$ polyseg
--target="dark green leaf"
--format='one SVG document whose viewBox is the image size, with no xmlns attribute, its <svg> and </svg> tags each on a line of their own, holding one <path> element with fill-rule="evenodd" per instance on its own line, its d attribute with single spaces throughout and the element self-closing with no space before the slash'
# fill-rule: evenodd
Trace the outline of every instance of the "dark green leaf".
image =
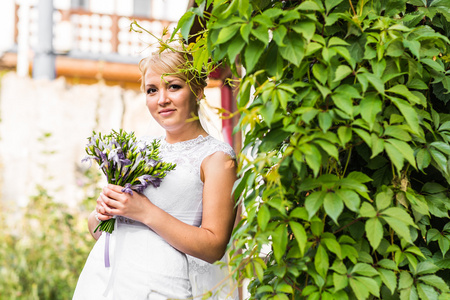
<svg viewBox="0 0 450 300">
<path fill-rule="evenodd" d="M 265 48 L 264 44 L 258 41 L 254 41 L 251 43 L 246 47 L 244 55 L 245 59 L 245 63 L 246 71 L 250 73 L 254 68 L 260 57 Z"/>
</svg>

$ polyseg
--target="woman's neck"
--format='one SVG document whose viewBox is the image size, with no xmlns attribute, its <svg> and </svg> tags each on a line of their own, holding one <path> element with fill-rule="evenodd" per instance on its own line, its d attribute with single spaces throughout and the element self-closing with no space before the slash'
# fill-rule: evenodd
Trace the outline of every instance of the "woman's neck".
<svg viewBox="0 0 450 300">
<path fill-rule="evenodd" d="M 180 129 L 178 130 L 166 130 L 166 142 L 170 144 L 189 140 L 194 139 L 201 135 L 205 137 L 209 134 L 204 130 L 199 121 L 194 121 L 189 127 L 188 124 L 187 124 Z"/>
</svg>

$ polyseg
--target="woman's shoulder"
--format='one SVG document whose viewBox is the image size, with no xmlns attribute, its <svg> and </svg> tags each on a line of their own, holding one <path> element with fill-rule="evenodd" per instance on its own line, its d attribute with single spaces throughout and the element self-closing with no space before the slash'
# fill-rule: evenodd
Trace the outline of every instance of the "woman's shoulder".
<svg viewBox="0 0 450 300">
<path fill-rule="evenodd" d="M 205 138 L 205 139 L 207 143 L 208 152 L 207 156 L 211 155 L 217 152 L 221 152 L 227 155 L 233 159 L 235 159 L 236 155 L 233 148 L 227 143 L 216 138 L 210 135 Z"/>
</svg>

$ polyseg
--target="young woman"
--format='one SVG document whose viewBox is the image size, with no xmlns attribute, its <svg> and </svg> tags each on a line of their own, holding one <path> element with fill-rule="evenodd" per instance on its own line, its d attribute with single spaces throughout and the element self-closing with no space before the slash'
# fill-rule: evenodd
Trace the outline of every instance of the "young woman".
<svg viewBox="0 0 450 300">
<path fill-rule="evenodd" d="M 232 195 L 232 186 L 236 179 L 235 154 L 230 146 L 208 135 L 198 119 L 192 118 L 198 114 L 198 105 L 206 85 L 205 78 L 183 70 L 190 57 L 184 53 L 167 49 L 141 61 L 142 87 L 146 95 L 146 105 L 154 119 L 165 129 L 166 133 L 161 139 L 160 154 L 163 161 L 177 163 L 176 168 L 168 173 L 158 188 L 148 187 L 142 194 L 136 193 L 132 195 L 122 192 L 122 186 L 107 185 L 97 199 L 97 207 L 88 220 L 90 232 L 97 241 L 89 256 L 78 282 L 73 299 L 186 299 L 196 295 L 203 286 L 214 287 L 217 270 L 217 266 L 208 265 L 223 258 L 235 218 L 235 207 Z M 106 268 L 104 264 L 105 235 L 99 232 L 93 233 L 100 220 L 107 220 L 117 215 L 115 231 L 111 234 L 110 249 L 111 267 Z M 142 140 L 151 141 L 150 137 Z"/>
</svg>

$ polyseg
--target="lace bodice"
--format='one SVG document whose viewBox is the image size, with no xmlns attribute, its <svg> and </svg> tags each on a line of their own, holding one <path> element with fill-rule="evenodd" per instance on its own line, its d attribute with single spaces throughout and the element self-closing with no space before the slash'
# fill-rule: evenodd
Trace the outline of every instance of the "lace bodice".
<svg viewBox="0 0 450 300">
<path fill-rule="evenodd" d="M 175 217 L 188 224 L 200 227 L 202 218 L 202 201 L 203 183 L 200 178 L 200 172 L 201 164 L 205 158 L 214 153 L 220 151 L 228 155 L 234 159 L 235 155 L 233 149 L 227 144 L 216 139 L 211 136 L 202 137 L 201 135 L 196 138 L 191 140 L 170 144 L 166 142 L 164 138 L 160 138 L 161 142 L 160 147 L 160 156 L 163 161 L 175 163 L 177 164 L 175 169 L 169 172 L 167 176 L 163 179 L 160 187 L 156 188 L 150 187 L 143 192 L 153 203 Z M 151 141 L 152 137 L 146 137 L 142 139 L 147 142 Z"/>
</svg>

